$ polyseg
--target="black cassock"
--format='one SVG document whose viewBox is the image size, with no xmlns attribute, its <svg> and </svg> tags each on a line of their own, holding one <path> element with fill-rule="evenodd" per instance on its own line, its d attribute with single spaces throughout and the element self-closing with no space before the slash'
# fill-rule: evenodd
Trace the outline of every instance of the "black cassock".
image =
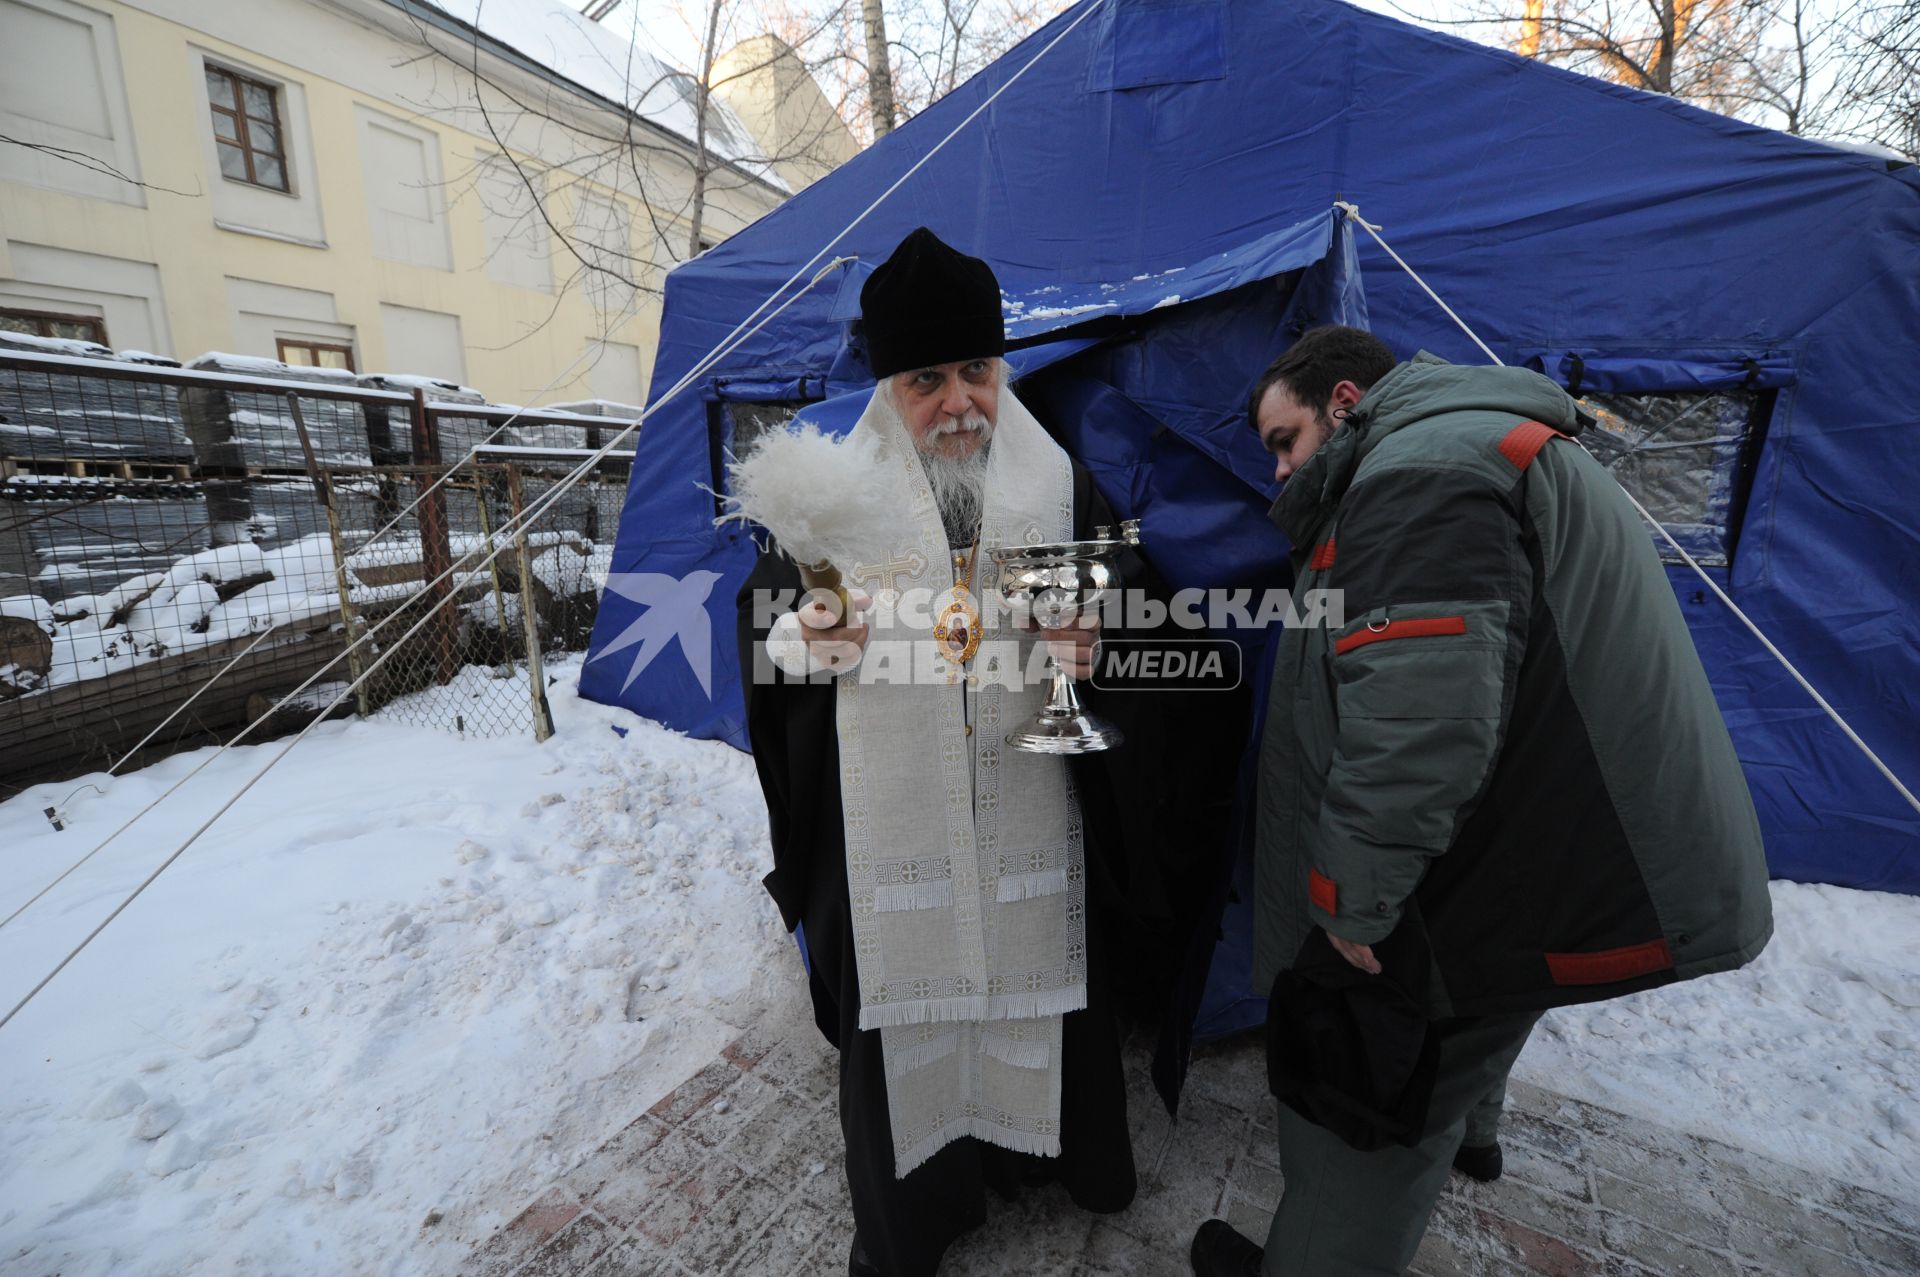
<svg viewBox="0 0 1920 1277">
<path fill-rule="evenodd" d="M 1151 965 L 1177 961 L 1183 938 L 1169 915 L 1167 876 L 1193 869 L 1194 810 L 1178 783 L 1177 736 L 1161 730 L 1168 698 L 1153 692 L 1105 697 L 1081 684 L 1082 698 L 1127 731 L 1128 740 L 1115 751 L 1068 759 L 1085 819 L 1089 937 L 1088 1007 L 1064 1017 L 1061 1156 L 1036 1159 L 963 1137 L 901 1179 L 896 1179 L 880 1035 L 858 1029 L 858 992 L 846 875 L 833 684 L 825 674 L 804 682 L 773 677 L 752 604 L 756 591 L 799 591 L 798 570 L 778 552 L 763 554 L 739 596 L 739 638 L 749 733 L 769 812 L 775 867 L 765 881 L 789 928 L 803 926 L 816 1021 L 840 1053 L 840 1110 L 856 1227 L 866 1260 L 888 1277 L 932 1275 L 951 1241 L 984 1220 L 986 1187 L 1010 1196 L 1023 1183 L 1056 1178 L 1080 1207 L 1101 1213 L 1122 1210 L 1135 1196 L 1136 1178 L 1128 1132 L 1116 990 L 1155 984 Z M 1084 470 L 1074 465 L 1074 536 L 1090 538 L 1096 526 L 1118 522 Z M 1139 556 L 1127 552 L 1119 563 L 1125 585 L 1165 593 Z"/>
</svg>

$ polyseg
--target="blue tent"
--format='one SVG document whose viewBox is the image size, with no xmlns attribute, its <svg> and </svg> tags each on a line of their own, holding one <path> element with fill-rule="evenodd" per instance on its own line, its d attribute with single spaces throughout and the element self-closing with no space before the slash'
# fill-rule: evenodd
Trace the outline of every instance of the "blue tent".
<svg viewBox="0 0 1920 1277">
<path fill-rule="evenodd" d="M 654 386 L 669 387 L 993 92 L 1018 81 L 831 250 L 852 256 L 645 426 L 582 691 L 692 733 L 744 745 L 731 608 L 754 551 L 742 533 L 712 527 L 723 457 L 736 440 L 805 404 L 830 424 L 851 420 L 836 398 L 868 387 L 853 319 L 862 276 L 917 224 L 990 261 L 1002 281 L 1023 391 L 1124 516 L 1144 517 L 1150 553 L 1175 584 L 1285 584 L 1285 544 L 1265 520 L 1271 469 L 1244 427 L 1244 394 L 1261 368 L 1307 323 L 1365 321 L 1405 356 L 1422 347 L 1461 362 L 1483 358 L 1410 279 L 1333 208 L 1349 199 L 1506 361 L 1539 368 L 1610 412 L 1620 472 L 1739 603 L 1910 785 L 1920 769 L 1920 358 L 1920 176 L 1912 165 L 1794 138 L 1323 0 L 1085 0 L 904 128 L 669 279 Z M 1920 819 L 1702 584 L 1677 564 L 1669 570 L 1752 783 L 1776 876 L 1920 893 Z M 711 641 L 644 642 L 646 609 L 669 579 L 705 590 Z"/>
</svg>

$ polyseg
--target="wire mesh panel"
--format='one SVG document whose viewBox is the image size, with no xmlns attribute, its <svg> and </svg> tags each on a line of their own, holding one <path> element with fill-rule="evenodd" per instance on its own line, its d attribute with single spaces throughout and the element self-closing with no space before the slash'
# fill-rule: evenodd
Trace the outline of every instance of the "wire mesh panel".
<svg viewBox="0 0 1920 1277">
<path fill-rule="evenodd" d="M 336 457 L 367 456 L 359 400 L 126 365 L 0 355 L 0 789 L 109 766 L 143 743 L 147 754 L 222 738 L 333 660 L 343 648 L 331 542 L 293 420 L 295 391 L 307 416 L 326 425 L 321 445 Z M 286 439 L 268 444 L 272 421 L 287 422 Z"/>
<path fill-rule="evenodd" d="M 464 389 L 413 377 L 358 385 L 342 374 L 316 384 L 273 362 L 208 356 L 203 369 L 165 369 L 0 351 L 0 791 L 114 764 L 140 745 L 139 764 L 167 749 L 224 739 L 269 711 L 255 739 L 307 722 L 352 683 L 341 712 L 382 712 L 392 719 L 476 737 L 550 730 L 540 666 L 542 649 L 584 649 L 608 566 L 632 452 L 598 464 L 548 509 L 547 495 L 624 422 L 568 412 L 527 413 L 486 404 Z M 300 683 L 317 674 L 315 685 L 281 705 Z"/>
<path fill-rule="evenodd" d="M 582 481 L 550 503 L 547 512 L 535 522 L 538 531 L 546 534 L 550 548 L 532 559 L 533 587 L 544 649 L 557 652 L 582 652 L 587 649 L 612 560 L 613 544 L 626 494 L 625 474 L 600 472 Z M 549 475 L 523 476 L 524 500 L 530 505 L 543 504 L 558 481 Z"/>
<path fill-rule="evenodd" d="M 381 708 L 389 718 L 460 734 L 490 737 L 528 732 L 532 726 L 532 698 L 525 674 L 527 647 L 519 609 L 520 580 L 517 539 L 493 534 L 509 522 L 506 476 L 496 468 L 417 466 L 328 473 L 343 582 L 342 624 L 357 636 L 368 636 L 355 652 L 353 676 L 363 682 L 356 702 L 362 713 Z M 394 515 L 432 487 L 442 481 L 414 510 L 393 522 Z"/>
<path fill-rule="evenodd" d="M 597 455 L 631 423 L 619 418 L 560 410 L 517 412 L 505 431 L 490 435 L 477 454 L 503 465 L 519 486 L 519 507 L 530 511 L 529 531 L 537 548 L 529 555 L 536 619 L 544 650 L 555 653 L 587 650 L 601 594 L 605 586 L 631 470 L 637 432 L 627 435 L 603 457 Z M 553 495 L 564 482 L 568 489 Z"/>
</svg>

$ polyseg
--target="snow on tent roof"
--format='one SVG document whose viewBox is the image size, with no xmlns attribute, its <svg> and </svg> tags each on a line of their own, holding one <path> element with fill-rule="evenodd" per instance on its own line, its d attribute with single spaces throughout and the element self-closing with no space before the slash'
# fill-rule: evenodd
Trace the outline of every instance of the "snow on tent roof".
<svg viewBox="0 0 1920 1277">
<path fill-rule="evenodd" d="M 691 142 L 697 135 L 696 80 L 557 0 L 438 0 L 430 7 L 421 0 L 390 0 L 405 11 L 433 7 L 595 95 L 626 107 L 638 116 Z M 787 187 L 760 155 L 756 141 L 741 121 L 717 97 L 710 99 L 706 142 L 711 151 L 783 192 Z"/>
</svg>

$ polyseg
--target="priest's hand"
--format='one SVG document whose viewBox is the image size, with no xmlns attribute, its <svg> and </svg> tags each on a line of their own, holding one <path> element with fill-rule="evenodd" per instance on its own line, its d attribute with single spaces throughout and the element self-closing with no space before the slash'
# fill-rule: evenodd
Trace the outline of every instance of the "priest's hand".
<svg viewBox="0 0 1920 1277">
<path fill-rule="evenodd" d="M 1068 676 L 1076 681 L 1090 678 L 1094 666 L 1101 625 L 1101 617 L 1097 611 L 1080 614 L 1057 628 L 1040 628 L 1037 637 L 1047 644 L 1049 652 Z"/>
<path fill-rule="evenodd" d="M 810 660 L 814 666 L 838 672 L 850 669 L 859 663 L 870 637 L 870 628 L 859 618 L 872 604 L 871 596 L 856 588 L 849 588 L 848 593 L 852 606 L 853 616 L 840 618 L 837 598 L 817 592 L 799 607 L 797 615 Z"/>
</svg>

